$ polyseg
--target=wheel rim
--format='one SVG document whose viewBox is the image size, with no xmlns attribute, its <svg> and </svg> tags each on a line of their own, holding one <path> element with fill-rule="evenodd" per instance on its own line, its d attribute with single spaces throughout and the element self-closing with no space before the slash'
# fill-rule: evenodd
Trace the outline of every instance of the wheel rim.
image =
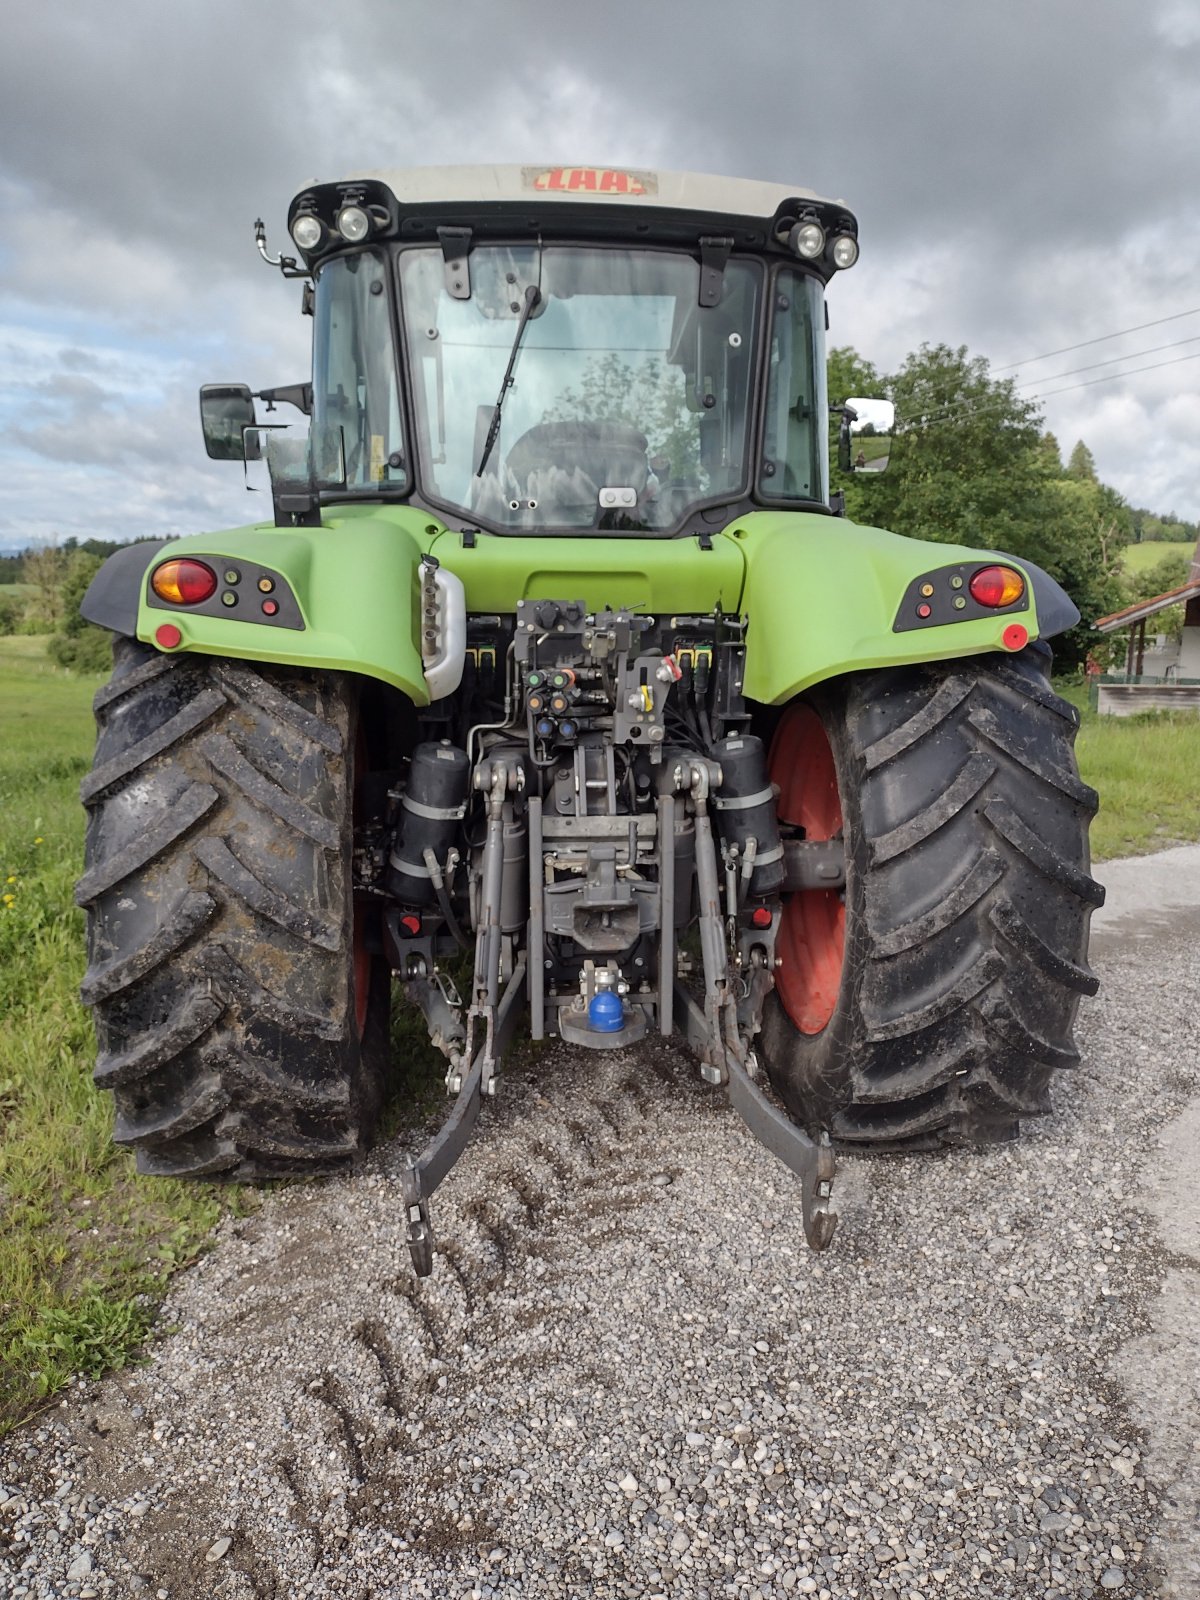
<svg viewBox="0 0 1200 1600">
<path fill-rule="evenodd" d="M 360 1041 L 365 1033 L 369 1005 L 372 959 L 366 941 L 366 909 L 356 894 L 353 906 L 353 976 L 356 1031 Z M 366 740 L 360 723 L 356 733 L 353 782 L 353 825 L 356 832 L 361 820 L 363 790 L 368 761 Z"/>
<path fill-rule="evenodd" d="M 780 963 L 776 973 L 776 986 L 783 1008 L 796 1028 L 807 1036 L 819 1033 L 828 1025 L 836 1007 L 844 965 L 845 903 L 839 890 L 804 890 L 785 896 L 776 950 Z M 778 813 L 780 824 L 803 829 L 803 839 L 827 840 L 842 834 L 843 820 L 832 748 L 818 714 L 809 705 L 795 704 L 786 709 L 770 746 L 769 767 L 771 781 L 779 786 Z"/>
</svg>

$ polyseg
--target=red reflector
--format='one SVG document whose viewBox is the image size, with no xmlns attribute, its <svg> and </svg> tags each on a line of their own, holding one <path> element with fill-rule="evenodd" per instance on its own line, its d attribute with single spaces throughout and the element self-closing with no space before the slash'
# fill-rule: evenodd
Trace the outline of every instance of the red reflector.
<svg viewBox="0 0 1200 1600">
<path fill-rule="evenodd" d="M 764 906 L 758 906 L 752 911 L 750 919 L 751 923 L 755 928 L 762 929 L 770 928 L 772 921 L 772 913 L 770 909 Z"/>
<path fill-rule="evenodd" d="M 978 570 L 970 579 L 969 592 L 978 604 L 991 608 L 1001 608 L 1012 604 L 1021 599 L 1025 591 L 1025 584 L 1021 574 L 1006 566 L 991 566 Z"/>
<path fill-rule="evenodd" d="M 916 610 L 919 618 L 926 619 L 930 617 L 932 608 L 929 604 L 923 602 L 917 606 Z"/>
<path fill-rule="evenodd" d="M 217 574 L 203 562 L 185 558 L 176 558 L 161 563 L 155 568 L 151 578 L 151 587 L 158 598 L 173 604 L 191 605 L 200 603 L 210 598 L 216 591 L 218 584 Z"/>
<path fill-rule="evenodd" d="M 263 601 L 261 608 L 264 615 L 273 616 L 278 612 L 279 608 L 278 603 L 273 600 L 269 599 Z"/>
<path fill-rule="evenodd" d="M 401 916 L 399 920 L 400 929 L 406 936 L 413 937 L 420 935 L 422 928 L 421 917 L 416 914 L 408 913 Z"/>
<path fill-rule="evenodd" d="M 1026 628 L 1019 624 L 1012 624 L 1003 631 L 1002 641 L 1005 648 L 1011 651 L 1021 650 L 1026 645 L 1029 636 Z"/>
<path fill-rule="evenodd" d="M 156 630 L 154 636 L 157 644 L 164 649 L 173 649 L 178 647 L 182 641 L 182 634 L 180 629 L 172 624 L 162 624 Z"/>
</svg>

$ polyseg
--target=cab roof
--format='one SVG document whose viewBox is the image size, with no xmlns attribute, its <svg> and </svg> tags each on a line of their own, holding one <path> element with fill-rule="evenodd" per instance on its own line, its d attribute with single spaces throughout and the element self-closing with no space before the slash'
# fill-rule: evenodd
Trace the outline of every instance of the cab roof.
<svg viewBox="0 0 1200 1600">
<path fill-rule="evenodd" d="M 344 206 L 361 205 L 373 216 L 372 238 L 417 242 L 437 238 L 440 229 L 469 227 L 473 236 L 540 232 L 694 245 L 703 235 L 729 236 L 735 249 L 786 250 L 787 231 L 799 220 L 818 220 L 828 235 L 857 232 L 857 221 L 843 200 L 822 197 L 808 188 L 721 176 L 637 168 L 548 164 L 544 165 L 469 165 L 363 171 L 337 181 L 313 183 L 296 196 L 289 209 L 288 228 L 303 212 L 318 216 L 328 231 L 328 242 L 303 253 L 310 268 L 322 257 L 341 246 L 335 231 L 337 214 Z M 813 261 L 810 265 L 826 278 L 834 268 Z"/>
</svg>

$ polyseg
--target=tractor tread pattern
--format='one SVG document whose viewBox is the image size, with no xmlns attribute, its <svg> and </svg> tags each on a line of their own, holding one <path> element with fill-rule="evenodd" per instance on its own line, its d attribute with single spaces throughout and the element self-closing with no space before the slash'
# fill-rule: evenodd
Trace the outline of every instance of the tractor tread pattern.
<svg viewBox="0 0 1200 1600">
<path fill-rule="evenodd" d="M 216 1074 L 193 1079 L 183 1093 L 168 1096 L 161 1101 L 150 1092 L 139 1106 L 132 1097 L 126 1098 L 115 1119 L 114 1141 L 121 1144 L 161 1143 L 193 1132 L 214 1118 L 227 1107 L 230 1100 Z"/>
<path fill-rule="evenodd" d="M 292 700 L 259 672 L 241 663 L 222 661 L 214 668 L 219 681 L 236 694 L 258 707 L 270 717 L 286 724 L 333 756 L 340 756 L 344 748 L 343 736 L 330 721 L 314 714 Z"/>
<path fill-rule="evenodd" d="M 984 814 L 991 825 L 1012 848 L 1018 851 L 1047 879 L 1066 888 L 1094 907 L 1102 905 L 1105 899 L 1105 888 L 1090 875 L 1052 852 L 1007 800 L 996 798 L 988 801 L 984 808 Z"/>
<path fill-rule="evenodd" d="M 285 790 L 252 764 L 226 734 L 209 734 L 200 741 L 199 747 L 214 769 L 260 806 L 288 825 L 329 850 L 337 850 L 340 845 L 337 829 L 331 821 Z"/>
<path fill-rule="evenodd" d="M 95 1081 L 115 1095 L 115 1140 L 135 1147 L 139 1173 L 195 1178 L 243 1179 L 340 1170 L 358 1159 L 372 1131 L 382 1084 L 382 1009 L 372 1001 L 365 1043 L 359 1041 L 353 990 L 352 826 L 345 761 L 353 725 L 355 687 L 349 676 L 158 652 L 133 640 L 115 640 L 113 680 L 95 699 L 98 732 L 95 764 L 81 791 L 90 812 L 85 870 L 76 893 L 88 910 L 89 963 L 81 994 L 94 1009 L 99 1044 Z"/>
<path fill-rule="evenodd" d="M 224 1006 L 210 995 L 193 990 L 183 998 L 171 1020 L 145 1032 L 136 1044 L 122 1054 L 102 1052 L 98 1055 L 93 1080 L 101 1087 L 112 1088 L 132 1082 L 154 1071 L 201 1038 L 222 1014 Z"/>
<path fill-rule="evenodd" d="M 211 919 L 216 910 L 216 901 L 207 893 L 197 891 L 185 894 L 172 908 L 170 916 L 141 942 L 108 960 L 89 963 L 81 988 L 81 996 L 85 1005 L 93 1006 L 116 995 L 164 964 L 199 930 Z"/>
<path fill-rule="evenodd" d="M 877 934 L 873 942 L 872 959 L 896 955 L 923 943 L 946 929 L 972 908 L 1003 874 L 1004 864 L 996 851 L 988 849 L 981 854 L 932 908 L 908 922 Z"/>
<path fill-rule="evenodd" d="M 871 841 L 871 854 L 876 865 L 882 864 L 903 853 L 909 852 L 959 814 L 975 797 L 996 771 L 995 763 L 984 752 L 976 752 L 969 757 L 952 781 L 941 794 L 913 816 Z"/>
<path fill-rule="evenodd" d="M 256 913 L 297 938 L 330 951 L 336 951 L 342 943 L 341 929 L 329 918 L 314 915 L 260 880 L 234 854 L 225 839 L 210 835 L 200 840 L 195 850 L 196 857 L 223 886 Z"/>
<path fill-rule="evenodd" d="M 103 863 L 85 873 L 75 886 L 75 901 L 78 906 L 87 906 L 112 889 L 119 881 L 141 871 L 174 844 L 210 811 L 220 798 L 218 791 L 209 784 L 193 783 L 174 804 L 125 846 L 107 857 Z"/>
<path fill-rule="evenodd" d="M 94 767 L 81 783 L 80 797 L 85 806 L 92 806 L 116 785 L 130 778 L 143 767 L 202 726 L 229 703 L 221 690 L 209 689 L 202 692 L 174 716 L 140 741 L 109 760 Z"/>
<path fill-rule="evenodd" d="M 1105 895 L 1090 874 L 1086 834 L 1098 798 L 1078 776 L 1073 751 L 1079 716 L 1048 685 L 1048 653 L 1032 647 L 1018 655 L 859 673 L 813 692 L 839 767 L 847 848 L 848 931 L 846 969 L 837 1009 L 823 1033 L 805 1036 L 793 1027 L 776 992 L 764 1013 L 763 1052 L 773 1083 L 799 1122 L 829 1129 L 839 1145 L 890 1151 L 1014 1138 L 1021 1119 L 1049 1110 L 1051 1076 L 1079 1061 L 1072 1031 L 1080 998 L 1097 991 L 1086 957 L 1089 916 Z"/>
<path fill-rule="evenodd" d="M 929 702 L 897 728 L 884 735 L 865 748 L 863 758 L 866 770 L 870 772 L 895 759 L 937 728 L 948 714 L 954 710 L 971 692 L 974 683 L 968 676 L 950 676 L 945 679 Z"/>
<path fill-rule="evenodd" d="M 176 658 L 155 652 L 148 659 L 122 673 L 117 674 L 97 690 L 93 698 L 92 709 L 97 719 L 118 700 L 176 669 Z"/>
</svg>

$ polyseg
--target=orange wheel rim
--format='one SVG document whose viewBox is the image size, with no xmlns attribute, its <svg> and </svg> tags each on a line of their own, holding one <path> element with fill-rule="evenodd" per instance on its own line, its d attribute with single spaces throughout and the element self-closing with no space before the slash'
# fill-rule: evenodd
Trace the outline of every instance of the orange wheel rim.
<svg viewBox="0 0 1200 1600">
<path fill-rule="evenodd" d="M 776 948 L 777 959 L 776 986 L 783 1008 L 798 1030 L 807 1035 L 819 1034 L 828 1024 L 836 1007 L 844 966 L 845 904 L 838 890 L 796 891 L 785 898 Z M 833 753 L 821 719 L 810 706 L 799 704 L 787 708 L 772 740 L 769 758 L 770 781 L 779 786 L 778 813 L 780 823 L 802 829 L 803 839 L 828 840 L 841 834 L 843 820 Z"/>
</svg>

